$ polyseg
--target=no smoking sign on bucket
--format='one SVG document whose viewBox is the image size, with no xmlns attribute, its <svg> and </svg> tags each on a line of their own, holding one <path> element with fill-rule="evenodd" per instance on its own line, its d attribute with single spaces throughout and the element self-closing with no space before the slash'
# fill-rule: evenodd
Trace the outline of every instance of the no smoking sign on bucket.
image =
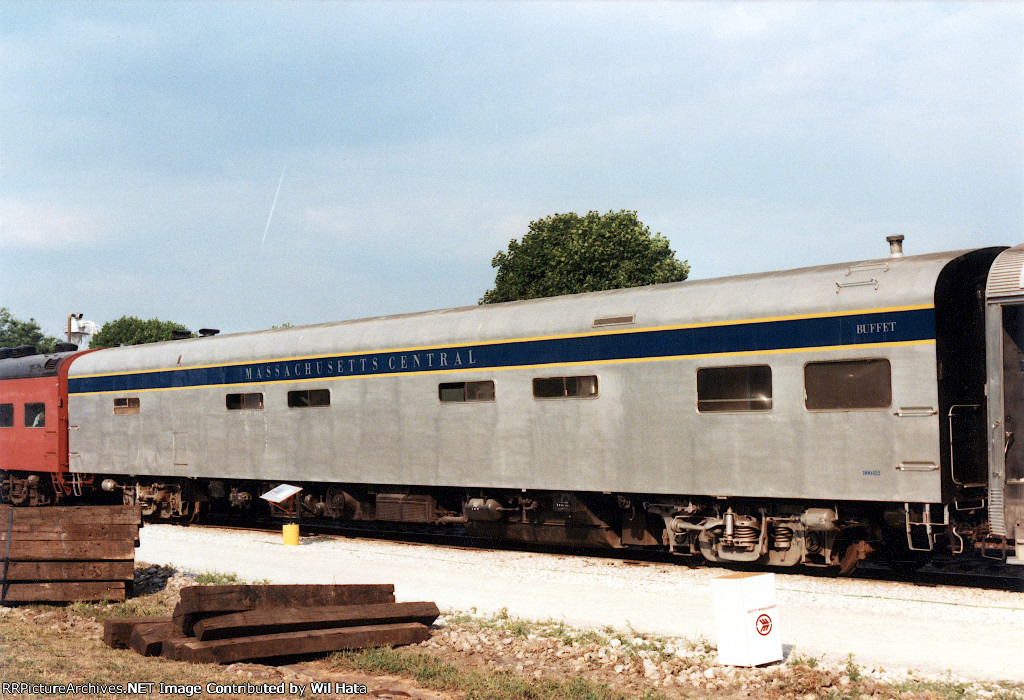
<svg viewBox="0 0 1024 700">
<path fill-rule="evenodd" d="M 783 660 L 782 646 L 775 621 L 776 617 L 776 598 L 774 582 L 774 574 L 736 573 L 713 579 L 711 583 L 719 662 L 725 665 L 744 666 L 755 666 Z"/>
</svg>

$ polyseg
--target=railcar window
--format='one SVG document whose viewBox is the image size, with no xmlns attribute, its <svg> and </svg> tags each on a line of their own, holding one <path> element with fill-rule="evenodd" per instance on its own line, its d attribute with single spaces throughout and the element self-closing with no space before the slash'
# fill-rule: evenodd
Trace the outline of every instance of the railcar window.
<svg viewBox="0 0 1024 700">
<path fill-rule="evenodd" d="M 45 427 L 45 403 L 25 403 L 25 427 L 30 428 L 41 428 Z"/>
<path fill-rule="evenodd" d="M 440 402 L 464 402 L 495 401 L 495 386 L 493 381 L 489 380 L 477 381 L 442 383 L 438 385 L 439 398 Z"/>
<path fill-rule="evenodd" d="M 121 415 L 138 414 L 140 411 L 140 399 L 136 397 L 113 398 L 113 411 L 115 415 Z"/>
<path fill-rule="evenodd" d="M 892 402 L 891 375 L 890 361 L 886 359 L 866 359 L 808 363 L 805 367 L 805 405 L 808 410 L 835 410 L 880 409 L 891 407 Z"/>
<path fill-rule="evenodd" d="M 14 424 L 14 404 L 0 404 L 0 428 L 11 428 Z"/>
<path fill-rule="evenodd" d="M 771 368 L 767 365 L 705 368 L 697 369 L 697 408 L 699 412 L 769 411 L 773 408 Z"/>
<path fill-rule="evenodd" d="M 226 406 L 228 410 L 260 410 L 264 408 L 263 393 L 248 393 L 228 394 L 226 397 Z"/>
<path fill-rule="evenodd" d="M 317 407 L 325 407 L 330 405 L 330 391 L 327 389 L 314 389 L 310 390 L 288 391 L 288 406 L 294 408 Z"/>
<path fill-rule="evenodd" d="M 594 375 L 579 376 L 533 378 L 533 394 L 535 398 L 590 398 L 598 396 L 598 378 Z"/>
</svg>

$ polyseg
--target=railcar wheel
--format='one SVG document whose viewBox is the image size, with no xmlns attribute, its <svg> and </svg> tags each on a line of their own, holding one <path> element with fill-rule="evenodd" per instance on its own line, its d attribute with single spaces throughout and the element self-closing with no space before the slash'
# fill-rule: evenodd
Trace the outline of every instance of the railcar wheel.
<svg viewBox="0 0 1024 700">
<path fill-rule="evenodd" d="M 8 471 L 2 473 L 2 500 L 16 506 L 46 506 L 53 502 L 55 495 L 44 480 L 37 474 L 28 474 Z"/>
</svg>

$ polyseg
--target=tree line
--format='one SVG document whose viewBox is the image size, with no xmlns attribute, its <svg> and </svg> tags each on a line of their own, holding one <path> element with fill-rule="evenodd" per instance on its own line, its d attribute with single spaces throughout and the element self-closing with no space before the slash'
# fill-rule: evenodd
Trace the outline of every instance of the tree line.
<svg viewBox="0 0 1024 700">
<path fill-rule="evenodd" d="M 154 319 L 144 320 L 130 316 L 124 316 L 116 320 L 106 323 L 91 339 L 89 347 L 93 349 L 123 345 L 130 345 L 164 341 L 173 339 L 177 331 L 189 336 L 195 336 L 182 324 Z M 23 320 L 15 318 L 7 307 L 0 307 L 0 347 L 12 348 L 26 345 L 31 346 L 39 353 L 51 353 L 59 339 L 44 334 L 34 318 Z"/>
<path fill-rule="evenodd" d="M 494 287 L 485 291 L 478 303 L 486 304 L 680 281 L 689 277 L 689 263 L 677 259 L 668 242 L 660 233 L 653 233 L 639 220 L 635 211 L 622 211 L 603 214 L 593 211 L 582 216 L 572 213 L 556 214 L 530 222 L 527 233 L 520 240 L 512 239 L 506 249 L 498 252 L 490 263 L 497 270 Z M 186 326 L 173 322 L 125 316 L 102 326 L 90 341 L 90 349 L 165 341 L 184 334 L 194 336 Z M 33 317 L 26 321 L 14 318 L 7 307 L 0 307 L 0 347 L 32 346 L 40 353 L 52 352 L 58 339 L 45 335 Z"/>
</svg>

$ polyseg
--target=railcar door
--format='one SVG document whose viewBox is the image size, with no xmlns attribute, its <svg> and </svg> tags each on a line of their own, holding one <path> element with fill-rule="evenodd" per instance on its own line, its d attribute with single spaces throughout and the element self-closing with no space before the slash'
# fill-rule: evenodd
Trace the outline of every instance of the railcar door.
<svg viewBox="0 0 1024 700">
<path fill-rule="evenodd" d="M 984 496 L 988 486 L 988 447 L 986 395 L 985 289 L 993 261 L 1003 249 L 991 248 L 971 252 L 952 261 L 945 267 L 937 282 L 935 299 L 936 327 L 936 350 L 938 363 L 940 435 L 943 447 L 943 473 L 949 478 L 944 485 L 957 510 L 977 504 Z"/>
<path fill-rule="evenodd" d="M 1018 246 L 1002 252 L 991 267 L 986 294 L 986 343 L 987 347 L 988 397 L 990 525 L 992 534 L 1006 539 L 1014 548 L 1015 555 L 1008 558 L 1009 563 L 1024 564 L 1024 246 Z"/>
</svg>

